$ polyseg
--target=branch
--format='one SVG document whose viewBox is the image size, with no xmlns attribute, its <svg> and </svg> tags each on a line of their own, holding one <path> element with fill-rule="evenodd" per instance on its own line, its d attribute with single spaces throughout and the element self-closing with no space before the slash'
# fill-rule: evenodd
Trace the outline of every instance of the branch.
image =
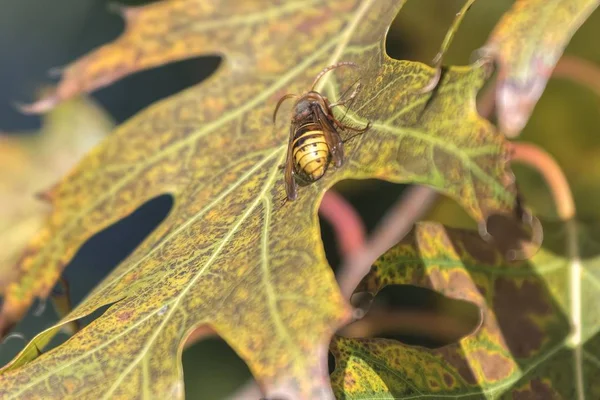
<svg viewBox="0 0 600 400">
<path fill-rule="evenodd" d="M 352 257 L 345 257 L 338 273 L 338 280 L 342 294 L 349 299 L 355 289 L 365 275 L 369 272 L 372 265 L 383 253 L 396 244 L 411 230 L 415 222 L 419 220 L 429 209 L 437 197 L 437 192 L 427 186 L 414 186 L 406 190 L 399 200 L 386 214 L 369 238 L 361 251 L 353 253 Z"/>
<path fill-rule="evenodd" d="M 338 246 L 339 252 L 344 259 L 353 254 L 362 250 L 365 243 L 365 228 L 361 218 L 353 207 L 339 194 L 333 190 L 329 190 L 324 196 L 319 209 L 319 212 L 324 219 L 332 225 Z"/>
</svg>

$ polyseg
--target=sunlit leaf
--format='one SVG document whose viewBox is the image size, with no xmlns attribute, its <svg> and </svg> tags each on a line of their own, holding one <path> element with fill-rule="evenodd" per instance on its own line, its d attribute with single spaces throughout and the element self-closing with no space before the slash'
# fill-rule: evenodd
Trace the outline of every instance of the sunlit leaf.
<svg viewBox="0 0 600 400">
<path fill-rule="evenodd" d="M 488 67 L 481 64 L 445 69 L 438 87 L 427 93 L 423 91 L 436 72 L 424 64 L 389 59 L 384 50 L 385 31 L 404 2 L 388 0 L 286 1 L 220 1 L 172 0 L 123 11 L 128 23 L 124 36 L 69 66 L 56 94 L 30 107 L 37 111 L 82 90 L 92 90 L 129 73 L 179 59 L 205 54 L 223 54 L 223 64 L 210 80 L 157 103 L 122 125 L 49 194 L 55 208 L 46 226 L 28 248 L 21 267 L 41 276 L 35 292 L 44 297 L 49 292 L 48 277 L 56 278 L 80 246 L 96 232 L 127 215 L 149 199 L 168 192 L 175 198 L 173 209 L 161 225 L 58 326 L 40 334 L 0 377 L 0 394 L 6 398 L 33 396 L 92 398 L 135 397 L 144 392 L 159 398 L 180 398 L 183 393 L 179 355 L 186 336 L 198 326 L 211 326 L 246 362 L 269 396 L 285 393 L 306 398 L 327 398 L 332 395 L 327 372 L 327 346 L 333 332 L 348 319 L 348 310 L 324 256 L 316 212 L 324 190 L 345 178 L 380 178 L 395 182 L 416 182 L 433 186 L 454 198 L 481 224 L 491 213 L 513 214 L 515 198 L 504 137 L 475 112 L 475 95 L 487 79 Z M 372 124 L 370 131 L 346 142 L 346 163 L 317 183 L 300 189 L 298 200 L 286 203 L 280 166 L 286 154 L 289 128 L 289 105 L 285 107 L 275 130 L 270 122 L 276 102 L 283 94 L 305 92 L 320 69 L 339 61 L 355 61 L 362 70 L 341 69 L 323 79 L 318 89 L 334 101 L 359 76 L 364 88 L 345 121 L 362 127 L 368 119 Z M 115 302 L 103 315 L 63 345 L 35 359 L 34 344 L 42 349 L 59 326 Z M 24 292 L 17 281 L 5 299 L 3 316 L 16 319 L 32 301 L 31 292 Z"/>
<path fill-rule="evenodd" d="M 600 290 L 600 243 L 590 244 L 589 231 L 585 232 L 586 242 L 581 241 L 579 247 L 586 250 L 580 263 L 579 258 L 568 256 L 564 237 L 554 238 L 529 261 L 509 264 L 494 246 L 485 242 L 473 231 L 452 229 L 433 223 L 420 223 L 410 235 L 380 258 L 358 288 L 374 295 L 389 284 L 409 284 L 432 289 L 452 298 L 470 301 L 479 306 L 482 312 L 482 323 L 478 329 L 455 344 L 436 349 L 408 346 L 394 340 L 371 338 L 357 339 L 335 338 L 332 349 L 336 360 L 336 369 L 332 375 L 334 390 L 340 399 L 447 397 L 498 398 L 505 394 L 506 398 L 575 399 L 596 399 L 600 393 L 600 386 L 595 378 L 600 372 L 598 357 L 600 346 L 600 309 L 595 306 Z"/>
<path fill-rule="evenodd" d="M 483 52 L 495 58 L 499 65 L 499 71 L 496 98 L 498 118 L 501 130 L 511 137 L 518 135 L 527 122 L 535 105 L 543 92 L 557 62 L 574 33 L 597 7 L 600 1 L 595 0 L 517 0 L 511 9 L 505 14 L 492 33 Z"/>
<path fill-rule="evenodd" d="M 26 272 L 18 271 L 14 266 L 31 237 L 42 227 L 51 209 L 50 205 L 38 197 L 65 174 L 80 158 L 110 132 L 114 125 L 108 116 L 91 100 L 83 98 L 76 98 L 62 104 L 44 117 L 41 131 L 16 134 L 0 134 L 0 244 L 0 295 L 4 292 L 7 286 L 19 273 L 23 273 L 21 291 L 31 290 Z M 48 284 L 54 284 L 53 278 Z"/>
</svg>

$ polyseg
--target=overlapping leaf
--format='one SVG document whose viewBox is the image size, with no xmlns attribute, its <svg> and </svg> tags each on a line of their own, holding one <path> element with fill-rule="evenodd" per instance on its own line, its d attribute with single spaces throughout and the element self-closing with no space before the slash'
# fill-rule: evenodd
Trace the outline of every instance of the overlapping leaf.
<svg viewBox="0 0 600 400">
<path fill-rule="evenodd" d="M 498 24 L 489 39 L 484 52 L 496 59 L 499 65 L 498 84 L 496 94 L 497 111 L 500 126 L 503 132 L 512 137 L 517 136 L 526 124 L 551 75 L 554 68 L 564 49 L 575 32 L 600 3 L 599 0 L 517 0 L 511 10 L 507 12 Z"/>
<path fill-rule="evenodd" d="M 216 52 L 224 55 L 222 67 L 206 82 L 153 105 L 123 125 L 49 193 L 55 207 L 47 225 L 29 247 L 20 267 L 40 276 L 37 293 L 43 296 L 79 246 L 90 236 L 159 194 L 170 193 L 176 198 L 170 216 L 65 320 L 80 318 L 107 304 L 115 303 L 103 315 L 63 345 L 35 359 L 35 345 L 42 348 L 56 329 L 41 333 L 0 376 L 0 393 L 3 398 L 25 397 L 132 398 L 144 392 L 163 399 L 183 396 L 179 358 L 182 342 L 196 326 L 210 325 L 242 356 L 269 396 L 284 393 L 306 398 L 331 397 L 326 364 L 327 345 L 333 331 L 345 321 L 348 313 L 322 251 L 316 213 L 323 191 L 341 179 L 376 177 L 396 182 L 417 182 L 434 186 L 459 201 L 480 222 L 493 213 L 512 213 L 514 194 L 504 140 L 474 109 L 475 95 L 486 79 L 487 68 L 481 64 L 446 70 L 434 92 L 423 93 L 423 87 L 433 80 L 434 70 L 419 63 L 391 60 L 384 52 L 384 35 L 404 1 L 381 0 L 291 1 L 224 1 L 172 0 L 124 11 L 129 26 L 122 37 L 70 66 L 56 94 L 31 107 L 37 111 L 79 91 L 94 89 L 126 74 L 177 59 Z M 342 60 L 359 63 L 360 72 L 342 71 L 327 76 L 319 90 L 334 100 L 359 76 L 364 87 L 346 121 L 361 126 L 369 119 L 372 129 L 346 143 L 346 164 L 315 184 L 301 189 L 297 201 L 285 203 L 281 165 L 286 151 L 289 118 L 281 118 L 276 130 L 270 125 L 274 106 L 281 94 L 306 91 L 315 76 L 323 67 Z M 16 283 L 6 297 L 2 315 L 16 319 L 33 298 Z"/>
<path fill-rule="evenodd" d="M 86 98 L 76 98 L 63 103 L 44 118 L 42 129 L 38 132 L 18 135 L 0 134 L 0 244 L 0 295 L 5 289 L 6 285 L 12 281 L 18 272 L 14 266 L 29 240 L 42 225 L 50 211 L 49 205 L 36 197 L 62 177 L 81 157 L 101 140 L 113 127 L 112 120 L 95 104 Z M 27 291 L 27 279 L 24 278 L 22 290 Z"/>
<path fill-rule="evenodd" d="M 595 378 L 600 372 L 600 310 L 595 306 L 600 290 L 600 255 L 590 252 L 585 255 L 583 267 L 574 259 L 565 258 L 564 241 L 558 252 L 546 248 L 541 250 L 529 261 L 512 264 L 506 263 L 501 252 L 481 239 L 476 232 L 446 228 L 436 223 L 422 223 L 403 241 L 380 258 L 358 289 L 375 294 L 387 285 L 409 284 L 436 290 L 449 297 L 473 302 L 482 309 L 482 323 L 478 330 L 455 344 L 433 350 L 403 345 L 393 340 L 335 338 L 333 347 L 337 365 L 331 379 L 339 399 L 447 397 L 476 398 L 515 398 L 572 399 L 598 399 L 600 386 Z M 583 309 L 586 314 L 581 318 L 571 318 Z M 570 330 L 571 322 L 576 329 Z"/>
</svg>

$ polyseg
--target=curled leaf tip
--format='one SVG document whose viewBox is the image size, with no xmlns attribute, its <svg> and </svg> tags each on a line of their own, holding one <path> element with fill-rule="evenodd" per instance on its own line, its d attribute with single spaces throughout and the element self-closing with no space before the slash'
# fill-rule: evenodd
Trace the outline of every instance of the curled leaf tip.
<svg viewBox="0 0 600 400">
<path fill-rule="evenodd" d="M 517 1 L 510 10 L 506 12 L 488 39 L 485 51 L 498 62 L 499 71 L 497 98 L 498 108 L 497 113 L 500 127 L 509 138 L 518 136 L 530 117 L 535 105 L 539 99 L 556 64 L 575 32 L 600 3 L 596 0 L 558 0 L 551 3 L 543 0 L 530 0 L 526 1 Z"/>
<path fill-rule="evenodd" d="M 42 114 L 49 111 L 57 105 L 59 101 L 58 97 L 55 94 L 51 94 L 33 103 L 27 104 L 18 102 L 14 102 L 13 105 L 19 112 L 29 115 L 34 114 Z"/>
<path fill-rule="evenodd" d="M 6 344 L 10 341 L 16 340 L 14 339 L 21 341 L 24 345 L 27 344 L 28 340 L 24 334 L 19 332 L 14 332 L 9 334 L 2 340 L 0 344 L 3 345 L 8 345 Z"/>
<path fill-rule="evenodd" d="M 141 7 L 134 7 L 123 4 L 116 2 L 108 2 L 107 7 L 108 11 L 116 14 L 120 16 L 125 20 L 129 19 L 133 17 L 137 14 L 137 10 Z"/>
<path fill-rule="evenodd" d="M 534 107 L 545 87 L 546 78 L 533 79 L 530 84 L 525 87 L 511 82 L 506 82 L 497 88 L 497 110 L 500 130 L 509 138 L 517 137 L 525 126 Z"/>
</svg>

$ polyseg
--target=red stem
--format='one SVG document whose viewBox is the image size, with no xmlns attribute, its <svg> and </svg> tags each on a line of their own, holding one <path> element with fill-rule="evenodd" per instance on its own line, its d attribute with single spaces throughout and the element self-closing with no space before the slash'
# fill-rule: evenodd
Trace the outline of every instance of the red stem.
<svg viewBox="0 0 600 400">
<path fill-rule="evenodd" d="M 324 196 L 319 209 L 319 213 L 326 221 L 332 225 L 338 246 L 338 249 L 342 258 L 346 258 L 350 255 L 360 250 L 364 247 L 366 234 L 364 225 L 362 220 L 352 205 L 339 194 L 333 190 L 329 190 Z"/>
<path fill-rule="evenodd" d="M 550 189 L 557 209 L 558 216 L 563 220 L 569 220 L 575 216 L 575 206 L 572 194 L 566 178 L 560 167 L 554 159 L 545 151 L 534 144 L 520 142 L 512 144 L 513 153 L 512 160 L 518 162 L 528 165 L 538 171 L 543 177 Z"/>
</svg>

